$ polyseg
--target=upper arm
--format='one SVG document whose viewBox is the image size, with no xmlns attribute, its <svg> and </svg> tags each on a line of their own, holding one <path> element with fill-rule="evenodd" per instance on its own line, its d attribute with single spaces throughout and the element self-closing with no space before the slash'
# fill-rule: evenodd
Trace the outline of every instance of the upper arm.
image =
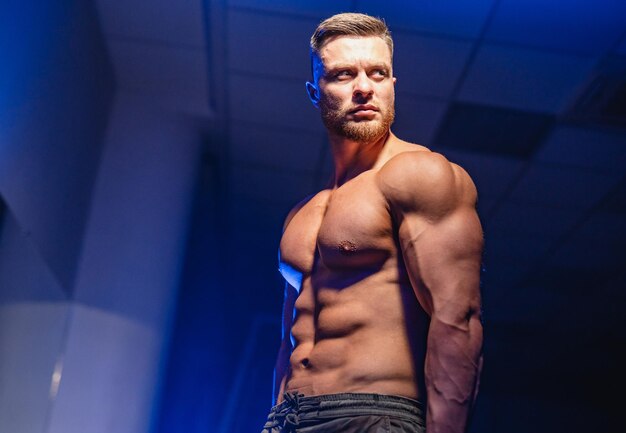
<svg viewBox="0 0 626 433">
<path fill-rule="evenodd" d="M 298 295 L 298 292 L 296 288 L 285 279 L 284 298 L 282 316 L 282 336 L 283 342 L 288 342 L 293 319 L 294 306 Z M 297 212 L 310 200 L 311 196 L 309 196 L 294 206 L 287 215 L 283 224 L 282 232 L 284 233 L 285 230 Z M 280 271 L 280 247 L 278 253 L 279 269 Z"/>
<path fill-rule="evenodd" d="M 444 320 L 459 323 L 466 315 L 479 312 L 480 304 L 479 281 L 483 242 L 482 229 L 475 209 L 476 197 L 475 187 L 466 172 L 449 162 L 439 155 L 427 152 L 411 152 L 394 157 L 380 171 L 379 184 L 397 224 L 399 242 L 406 268 L 418 299 L 429 315 L 436 314 Z"/>
<path fill-rule="evenodd" d="M 284 298 L 282 316 L 282 341 L 286 343 L 290 343 L 290 335 L 291 327 L 293 323 L 293 315 L 295 303 L 298 294 L 295 288 L 286 281 L 284 292 Z"/>
</svg>

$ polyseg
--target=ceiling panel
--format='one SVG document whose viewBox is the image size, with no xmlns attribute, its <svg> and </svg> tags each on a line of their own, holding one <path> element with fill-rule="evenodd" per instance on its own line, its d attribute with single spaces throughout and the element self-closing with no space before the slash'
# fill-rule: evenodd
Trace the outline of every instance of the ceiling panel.
<svg viewBox="0 0 626 433">
<path fill-rule="evenodd" d="M 545 206 L 539 206 L 527 204 L 522 205 L 508 202 L 504 202 L 498 207 L 493 216 L 488 223 L 487 230 L 502 234 L 510 233 L 523 234 L 531 236 L 540 236 L 546 239 L 556 239 L 561 237 L 573 229 L 578 220 L 582 217 L 582 213 L 569 210 L 557 209 Z"/>
<path fill-rule="evenodd" d="M 96 0 L 98 10 L 104 33 L 108 35 L 123 36 L 127 38 L 158 41 L 165 41 L 171 44 L 195 47 L 205 47 L 207 43 L 205 37 L 203 0 L 176 0 L 176 7 L 172 7 L 172 2 L 164 0 L 127 0 L 123 2 L 114 0 Z"/>
<path fill-rule="evenodd" d="M 246 199 L 251 199 L 274 205 L 284 206 L 292 206 L 300 201 L 313 192 L 313 175 L 305 173 L 289 173 L 275 170 L 255 168 L 237 165 L 233 164 L 230 171 L 230 183 L 231 187 L 230 192 L 234 197 Z"/>
<path fill-rule="evenodd" d="M 445 39 L 421 36 L 404 32 L 394 32 L 394 74 L 398 79 L 396 86 L 397 92 L 404 92 L 422 96 L 428 96 L 446 99 L 450 97 L 472 48 L 472 43 L 466 41 Z"/>
<path fill-rule="evenodd" d="M 349 11 L 353 2 L 349 0 L 318 0 L 314 1 L 308 0 L 266 0 L 262 1 L 256 0 L 228 0 L 228 4 L 233 7 L 243 8 L 247 8 L 266 11 L 317 17 L 321 19 L 336 13 Z"/>
<path fill-rule="evenodd" d="M 591 71 L 596 62 L 594 58 L 576 56 L 503 46 L 483 45 L 479 50 L 459 93 L 459 100 L 481 104 L 487 104 L 524 110 L 552 113 L 558 113 L 569 101 Z"/>
<path fill-rule="evenodd" d="M 619 177 L 613 174 L 595 172 L 584 170 L 532 164 L 528 170 L 512 191 L 510 195 L 511 201 L 523 204 L 527 203 L 555 207 L 561 207 L 565 209 L 588 209 L 598 203 L 611 189 L 619 181 Z"/>
<path fill-rule="evenodd" d="M 524 168 L 526 163 L 522 160 L 513 158 L 496 156 L 455 150 L 443 150 L 440 152 L 451 161 L 463 167 L 469 174 L 476 185 L 478 192 L 479 202 L 483 197 L 496 199 L 501 197 L 510 187 L 513 181 L 518 178 Z"/>
<path fill-rule="evenodd" d="M 459 149 L 515 157 L 527 157 L 533 153 L 545 135 L 553 125 L 554 117 L 546 114 L 496 107 L 463 103 L 454 103 L 450 106 L 435 138 L 435 143 L 443 148 Z"/>
<path fill-rule="evenodd" d="M 275 127 L 285 127 L 293 129 L 300 129 L 316 133 L 323 132 L 323 127 L 319 113 L 311 103 L 306 93 L 304 81 L 277 79 L 232 73 L 229 77 L 229 102 L 230 114 L 233 119 L 262 124 Z"/>
<path fill-rule="evenodd" d="M 313 133 L 274 128 L 242 122 L 238 122 L 230 127 L 231 158 L 234 162 L 257 165 L 295 172 L 306 172 L 311 173 L 315 171 L 319 164 L 325 142 L 325 136 L 321 133 Z"/>
<path fill-rule="evenodd" d="M 239 11 L 229 11 L 228 39 L 228 51 L 229 67 L 236 70 L 249 72 L 255 74 L 297 78 L 303 82 L 310 79 L 309 39 L 317 24 L 315 20 L 302 19 Z"/>
<path fill-rule="evenodd" d="M 501 0 L 493 20 L 486 34 L 486 39 L 537 47 L 543 47 L 556 50 L 601 55 L 612 46 L 626 28 L 626 3 L 622 0 L 578 0 L 565 3 L 556 1 L 534 0 Z"/>
<path fill-rule="evenodd" d="M 482 30 L 494 0 L 462 0 L 408 1 L 394 0 L 383 1 L 369 0 L 358 0 L 356 10 L 372 15 L 383 17 L 393 33 L 394 29 L 404 29 L 436 34 L 448 35 L 466 38 L 476 38 Z"/>
<path fill-rule="evenodd" d="M 133 42 L 110 37 L 109 46 L 116 75 L 116 84 L 120 90 L 142 95 L 165 107 L 204 116 L 212 115 L 209 105 L 209 92 L 207 80 L 207 65 L 206 53 L 204 49 L 174 47 L 160 44 Z"/>
<path fill-rule="evenodd" d="M 407 94 L 396 94 L 396 119 L 392 128 L 394 132 L 400 138 L 418 144 L 429 146 L 432 144 L 433 137 L 444 114 L 447 106 L 446 102 L 430 99 L 420 98 Z"/>
<path fill-rule="evenodd" d="M 559 164 L 601 169 L 623 172 L 626 165 L 626 134 L 613 130 L 590 129 L 572 126 L 559 126 L 553 130 L 535 156 L 537 161 Z"/>
</svg>

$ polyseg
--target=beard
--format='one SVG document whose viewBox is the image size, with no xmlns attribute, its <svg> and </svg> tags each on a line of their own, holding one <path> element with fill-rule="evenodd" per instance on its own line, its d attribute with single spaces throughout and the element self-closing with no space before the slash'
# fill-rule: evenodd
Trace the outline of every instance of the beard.
<svg viewBox="0 0 626 433">
<path fill-rule="evenodd" d="M 360 143 L 368 143 L 377 140 L 386 134 L 389 130 L 395 118 L 395 112 L 393 100 L 388 106 L 378 107 L 380 111 L 381 119 L 369 120 L 366 119 L 357 121 L 346 119 L 351 109 L 337 108 L 323 98 L 320 102 L 320 110 L 323 123 L 328 130 L 350 140 Z"/>
</svg>

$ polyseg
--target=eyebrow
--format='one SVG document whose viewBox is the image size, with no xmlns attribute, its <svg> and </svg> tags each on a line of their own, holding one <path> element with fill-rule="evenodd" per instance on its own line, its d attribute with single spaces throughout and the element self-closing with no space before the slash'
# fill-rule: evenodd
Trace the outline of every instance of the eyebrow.
<svg viewBox="0 0 626 433">
<path fill-rule="evenodd" d="M 347 63 L 338 63 L 329 66 L 329 67 L 323 69 L 325 74 L 340 70 L 347 69 L 353 69 L 355 64 Z M 383 63 L 375 63 L 367 66 L 369 67 L 366 69 L 383 69 L 387 71 L 391 69 L 390 65 Z"/>
</svg>

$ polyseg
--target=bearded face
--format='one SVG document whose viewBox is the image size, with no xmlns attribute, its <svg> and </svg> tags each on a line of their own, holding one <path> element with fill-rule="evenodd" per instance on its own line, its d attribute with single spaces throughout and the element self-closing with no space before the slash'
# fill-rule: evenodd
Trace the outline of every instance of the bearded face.
<svg viewBox="0 0 626 433">
<path fill-rule="evenodd" d="M 395 118 L 394 100 L 389 101 L 386 106 L 376 105 L 379 115 L 372 119 L 368 118 L 364 119 L 356 119 L 350 116 L 359 104 L 352 104 L 348 106 L 339 106 L 334 102 L 323 96 L 320 101 L 320 108 L 322 120 L 326 128 L 330 131 L 338 135 L 360 143 L 366 143 L 375 141 L 385 135 L 389 130 Z"/>
<path fill-rule="evenodd" d="M 314 62 L 315 78 L 318 86 L 308 83 L 311 99 L 320 109 L 323 122 L 330 133 L 354 141 L 362 143 L 375 141 L 386 134 L 394 120 L 395 114 L 394 106 L 395 98 L 394 88 L 395 82 L 392 72 L 390 49 L 380 36 L 365 37 L 341 36 L 330 40 L 323 46 Z"/>
</svg>

